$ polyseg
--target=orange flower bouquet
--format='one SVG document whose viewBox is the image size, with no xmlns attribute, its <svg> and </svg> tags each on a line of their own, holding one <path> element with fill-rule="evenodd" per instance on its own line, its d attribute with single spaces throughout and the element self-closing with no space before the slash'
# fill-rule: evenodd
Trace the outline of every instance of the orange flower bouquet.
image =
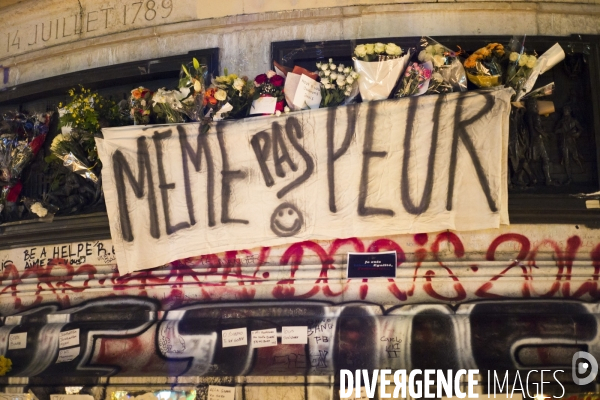
<svg viewBox="0 0 600 400">
<path fill-rule="evenodd" d="M 153 93 L 148 89 L 144 87 L 139 87 L 131 91 L 130 101 L 131 109 L 130 114 L 133 120 L 135 125 L 145 125 L 150 123 L 150 116 L 152 108 L 151 103 Z"/>
<path fill-rule="evenodd" d="M 467 78 L 478 87 L 483 88 L 501 85 L 503 72 L 501 62 L 505 55 L 504 45 L 497 43 L 491 43 L 484 47 L 479 49 L 472 54 L 465 60 L 464 65 L 467 74 Z"/>
</svg>

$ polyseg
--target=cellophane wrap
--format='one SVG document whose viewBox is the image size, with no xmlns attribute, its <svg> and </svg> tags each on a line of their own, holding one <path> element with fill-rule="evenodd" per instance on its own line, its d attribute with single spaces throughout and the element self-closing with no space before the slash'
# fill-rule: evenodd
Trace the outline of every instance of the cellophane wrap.
<svg viewBox="0 0 600 400">
<path fill-rule="evenodd" d="M 467 77 L 472 83 L 481 88 L 487 88 L 502 85 L 502 77 L 504 72 L 501 61 L 505 53 L 504 46 L 498 43 L 491 43 L 484 47 L 479 49 L 465 60 L 464 65 Z"/>
<path fill-rule="evenodd" d="M 390 95 L 397 83 L 400 76 L 405 70 L 411 55 L 411 51 L 409 51 L 404 56 L 386 61 L 374 61 L 370 62 L 362 61 L 353 58 L 354 66 L 355 71 L 359 74 L 358 83 L 359 90 L 363 101 L 367 101 L 387 99 Z"/>
<path fill-rule="evenodd" d="M 90 180 L 95 183 L 98 183 L 98 178 L 81 160 L 76 157 L 73 153 L 70 152 L 62 157 L 63 165 L 64 166 L 71 171 L 85 178 Z"/>
<path fill-rule="evenodd" d="M 420 41 L 420 46 L 419 61 L 424 62 L 431 61 L 434 67 L 433 74 L 439 73 L 444 80 L 435 84 L 436 80 L 432 80 L 427 93 L 432 93 L 436 94 L 448 92 L 463 92 L 467 90 L 467 79 L 465 70 L 456 52 L 429 37 L 423 36 Z"/>
</svg>

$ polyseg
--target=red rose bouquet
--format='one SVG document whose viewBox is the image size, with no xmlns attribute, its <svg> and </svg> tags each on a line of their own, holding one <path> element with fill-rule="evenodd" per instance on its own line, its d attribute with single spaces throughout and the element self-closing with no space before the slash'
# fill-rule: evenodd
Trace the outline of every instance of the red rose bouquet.
<svg viewBox="0 0 600 400">
<path fill-rule="evenodd" d="M 252 106 L 250 114 L 260 114 L 269 115 L 284 111 L 285 105 L 285 99 L 284 90 L 285 78 L 277 74 L 273 71 L 269 71 L 265 74 L 259 74 L 254 80 L 255 91 L 254 92 Z"/>
</svg>

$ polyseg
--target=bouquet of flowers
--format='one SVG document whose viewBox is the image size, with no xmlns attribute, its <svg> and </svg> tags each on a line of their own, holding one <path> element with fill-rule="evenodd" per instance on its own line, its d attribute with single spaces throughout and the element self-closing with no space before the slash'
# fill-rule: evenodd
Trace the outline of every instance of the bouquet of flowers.
<svg viewBox="0 0 600 400">
<path fill-rule="evenodd" d="M 44 143 L 49 127 L 50 118 L 48 114 L 34 115 L 31 116 L 19 113 L 6 113 L 0 122 L 0 186 L 14 184 L 20 177 L 23 170 L 32 160 Z"/>
<path fill-rule="evenodd" d="M 131 110 L 130 114 L 134 121 L 134 125 L 145 125 L 150 123 L 151 107 L 151 102 L 153 93 L 148 89 L 144 87 L 139 87 L 131 91 L 130 102 Z"/>
<path fill-rule="evenodd" d="M 46 162 L 60 161 L 68 170 L 98 184 L 98 176 L 101 166 L 98 158 L 94 135 L 100 134 L 102 127 L 123 125 L 125 122 L 117 104 L 113 101 L 104 98 L 99 94 L 80 86 L 79 90 L 73 89 L 69 90 L 71 101 L 63 107 L 62 103 L 59 104 L 60 127 L 62 132 L 54 138 L 51 147 L 51 153 Z"/>
<path fill-rule="evenodd" d="M 321 107 L 335 106 L 349 103 L 355 98 L 358 93 L 358 87 L 357 80 L 359 76 L 350 66 L 338 65 L 334 64 L 332 59 L 329 59 L 329 62 L 317 63 L 318 72 L 321 82 Z"/>
<path fill-rule="evenodd" d="M 514 51 L 509 54 L 509 66 L 507 72 L 506 85 L 512 87 L 516 93 L 520 93 L 524 89 L 524 85 L 531 74 L 537 62 L 537 58 L 535 54 L 529 55 L 519 52 Z"/>
<path fill-rule="evenodd" d="M 501 79 L 503 74 L 503 70 L 501 66 L 501 61 L 505 55 L 504 45 L 497 43 L 491 43 L 484 47 L 479 49 L 466 59 L 464 63 L 468 79 L 473 83 L 479 87 L 487 87 L 498 86 L 502 84 Z"/>
<path fill-rule="evenodd" d="M 406 67 L 410 57 L 410 50 L 405 55 L 401 48 L 392 42 L 386 45 L 382 43 L 376 43 L 374 44 L 362 44 L 355 47 L 354 54 L 354 68 L 360 76 L 358 80 L 359 89 L 363 101 L 378 100 L 388 98 L 396 84 L 400 76 Z"/>
<path fill-rule="evenodd" d="M 53 140 L 50 147 L 51 154 L 46 160 L 50 162 L 58 159 L 68 170 L 89 180 L 95 184 L 98 183 L 99 161 L 93 136 L 89 132 L 78 130 L 73 130 L 67 134 L 58 134 Z"/>
<path fill-rule="evenodd" d="M 21 218 L 22 208 L 17 205 L 23 186 L 20 179 L 24 169 L 31 163 L 43 144 L 47 136 L 50 119 L 49 114 L 31 115 L 16 113 L 6 113 L 0 120 L 0 214 L 2 214 L 2 220 L 13 220 Z"/>
<path fill-rule="evenodd" d="M 59 103 L 60 126 L 63 132 L 67 131 L 71 129 L 88 132 L 92 135 L 101 133 L 101 127 L 118 126 L 126 124 L 121 114 L 118 106 L 114 101 L 106 99 L 96 92 L 86 89 L 80 85 L 79 89 L 70 89 L 68 93 L 71 98 L 70 102 L 65 105 Z"/>
<path fill-rule="evenodd" d="M 163 88 L 158 89 L 153 95 L 152 98 L 153 110 L 163 119 L 168 123 L 179 123 L 184 122 L 182 114 L 184 111 L 184 104 L 187 106 L 193 104 L 194 100 L 190 95 L 190 88 L 184 87 L 177 90 L 167 90 Z"/>
<path fill-rule="evenodd" d="M 426 92 L 428 83 L 432 75 L 432 66 L 430 61 L 423 64 L 413 63 L 407 67 L 399 90 L 396 92 L 395 97 L 397 98 L 422 94 Z"/>
<path fill-rule="evenodd" d="M 527 61 L 529 65 L 533 65 L 528 73 L 527 77 L 517 93 L 514 101 L 519 101 L 528 93 L 532 90 L 534 85 L 537 80 L 538 76 L 549 70 L 565 58 L 565 53 L 561 46 L 557 43 L 556 43 L 545 52 L 534 62 L 528 57 Z"/>
<path fill-rule="evenodd" d="M 192 62 L 187 67 L 182 64 L 180 73 L 179 88 L 179 93 L 187 93 L 187 97 L 181 100 L 181 111 L 192 121 L 198 121 L 204 117 L 203 110 L 203 103 L 205 88 L 204 84 L 207 72 L 206 66 L 200 64 L 196 58 L 193 58 Z"/>
<path fill-rule="evenodd" d="M 246 76 L 239 77 L 235 74 L 228 74 L 228 70 L 225 67 L 224 75 L 214 78 L 212 82 L 212 87 L 206 91 L 203 102 L 204 106 L 208 107 L 213 115 L 213 120 L 218 121 L 227 118 L 243 118 L 248 115 L 254 91 L 253 85 L 249 83 Z"/>
<path fill-rule="evenodd" d="M 467 91 L 467 81 L 464 68 L 458 57 L 457 53 L 442 45 L 436 41 L 428 37 L 422 37 L 420 41 L 421 50 L 418 56 L 419 61 L 423 63 L 430 61 L 433 66 L 433 72 L 427 93 L 434 93 L 436 94 L 457 91 Z"/>
<path fill-rule="evenodd" d="M 268 71 L 267 73 L 256 76 L 253 82 L 255 87 L 250 114 L 257 114 L 270 115 L 283 112 L 285 107 L 285 99 L 284 90 L 285 78 L 277 74 L 273 71 Z"/>
</svg>

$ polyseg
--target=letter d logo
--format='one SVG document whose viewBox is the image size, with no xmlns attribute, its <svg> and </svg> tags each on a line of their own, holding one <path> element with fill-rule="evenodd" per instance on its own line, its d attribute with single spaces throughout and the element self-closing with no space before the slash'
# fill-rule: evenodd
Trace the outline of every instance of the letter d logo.
<svg viewBox="0 0 600 400">
<path fill-rule="evenodd" d="M 572 359 L 572 375 L 574 383 L 578 385 L 586 385 L 592 382 L 596 378 L 598 371 L 598 364 L 595 358 L 589 353 L 584 351 L 580 351 L 575 353 Z M 580 379 L 577 374 L 582 375 L 586 373 L 590 374 L 586 377 Z M 580 360 L 585 358 L 585 361 Z"/>
</svg>

